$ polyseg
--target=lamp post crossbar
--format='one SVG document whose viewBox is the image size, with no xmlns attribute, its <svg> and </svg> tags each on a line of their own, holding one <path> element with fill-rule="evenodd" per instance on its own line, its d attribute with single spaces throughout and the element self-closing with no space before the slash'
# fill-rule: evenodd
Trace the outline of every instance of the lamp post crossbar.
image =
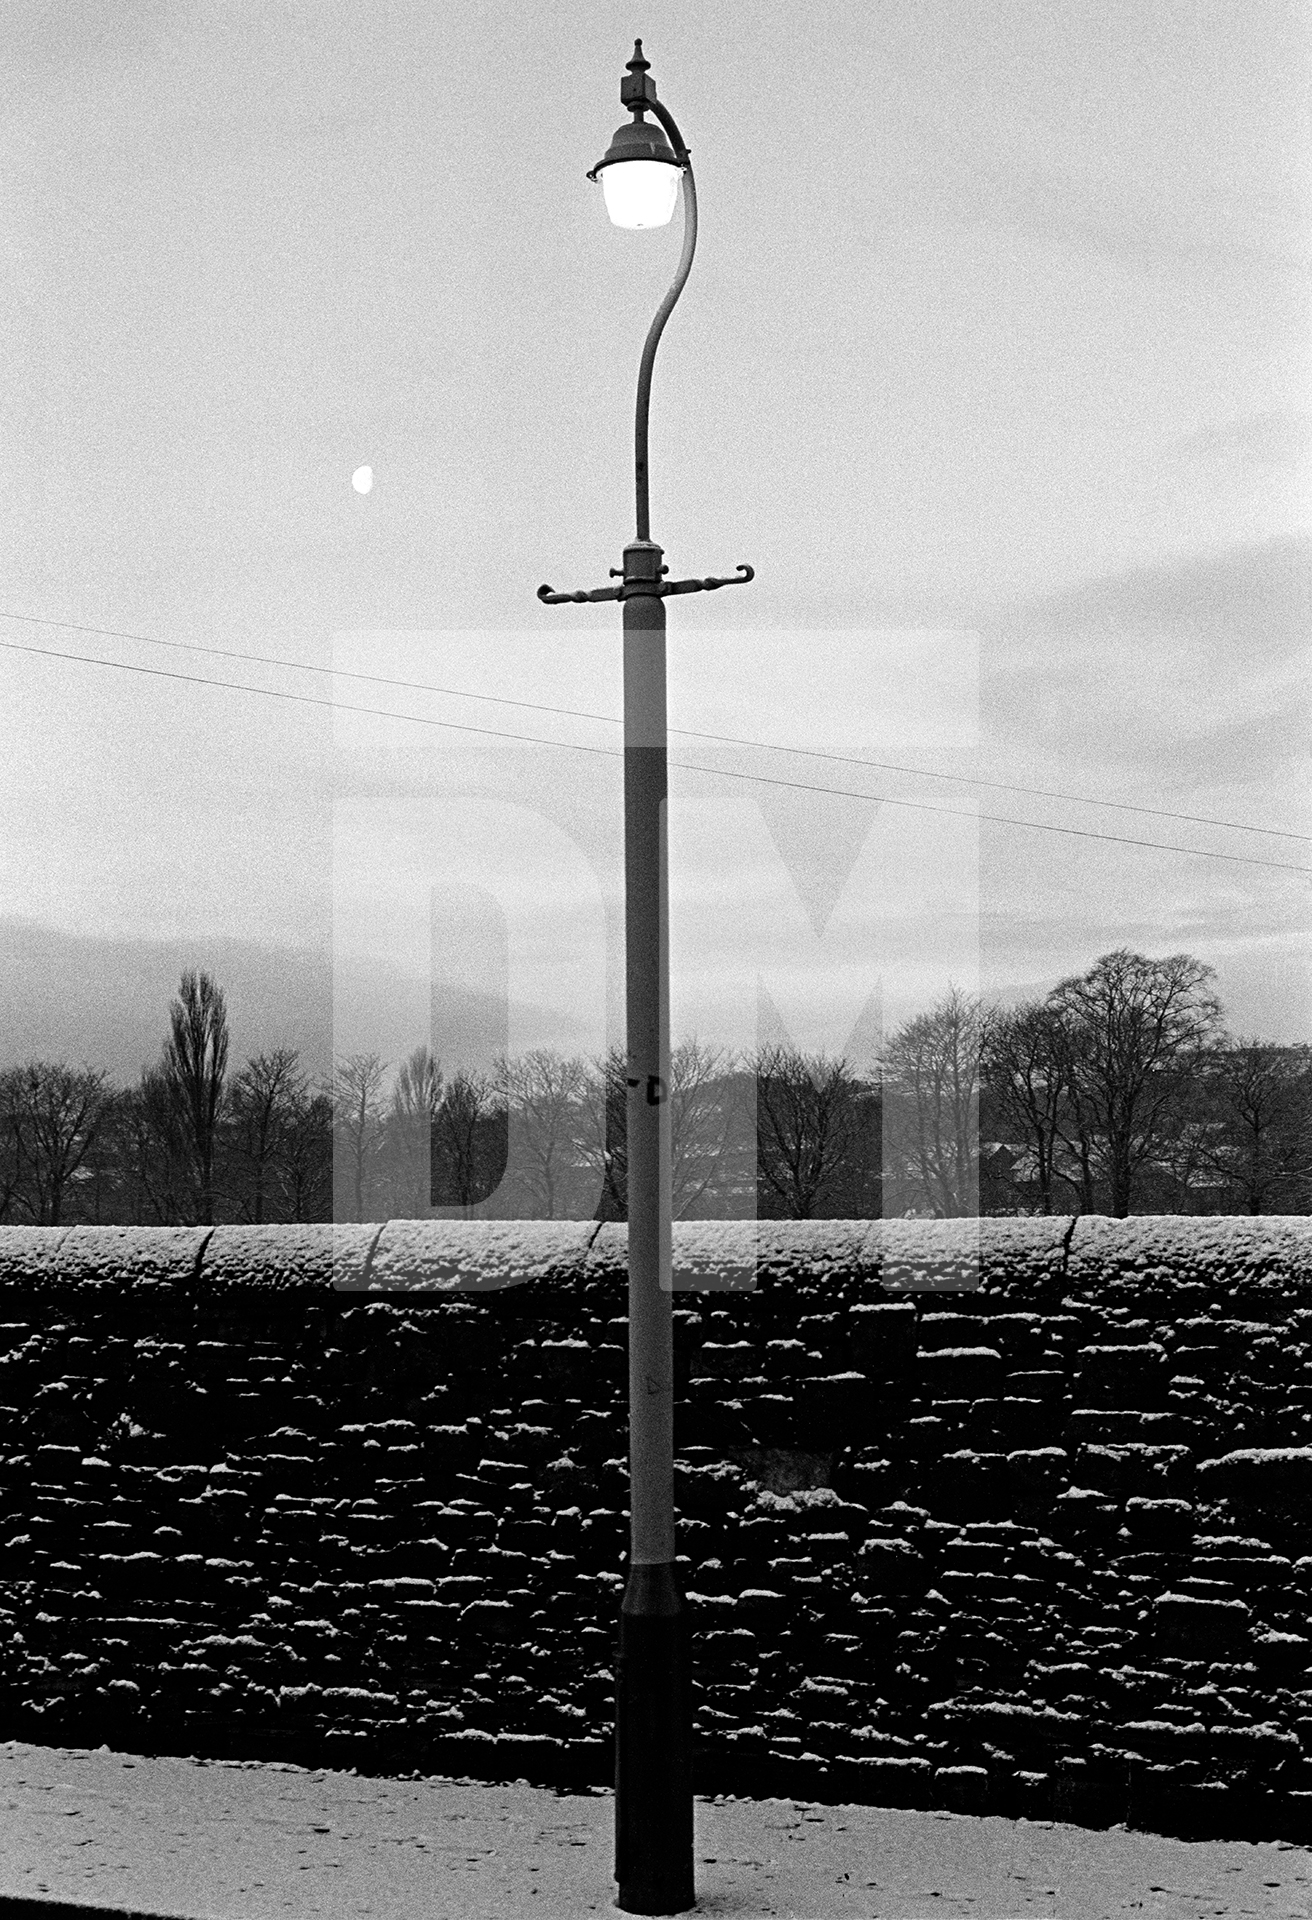
<svg viewBox="0 0 1312 1920">
<path fill-rule="evenodd" d="M 545 584 L 538 588 L 537 597 L 545 604 L 581 603 L 628 599 L 640 591 L 643 595 L 665 597 L 703 591 L 712 591 L 721 587 L 747 583 L 754 578 L 754 568 L 741 562 L 734 576 L 697 578 L 675 581 L 621 583 L 619 586 L 574 592 L 557 592 Z"/>
</svg>

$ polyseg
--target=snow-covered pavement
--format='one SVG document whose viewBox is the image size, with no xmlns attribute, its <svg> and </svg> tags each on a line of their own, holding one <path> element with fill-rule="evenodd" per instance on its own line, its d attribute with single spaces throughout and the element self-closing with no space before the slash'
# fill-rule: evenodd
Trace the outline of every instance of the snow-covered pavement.
<svg viewBox="0 0 1312 1920">
<path fill-rule="evenodd" d="M 206 1920 L 355 1920 L 517 1920 L 574 1920 L 581 1915 L 613 1912 L 611 1796 L 438 1779 L 390 1780 L 256 1763 L 230 1764 L 12 1744 L 0 1744 L 0 1920 L 13 1900 L 56 1899 Z M 1094 1832 L 1068 1825 L 775 1800 L 696 1803 L 698 1913 L 800 1920 L 911 1920 L 1048 1916 L 1079 1920 L 1134 1914 L 1160 1920 L 1203 1920 L 1203 1916 L 1312 1916 L 1312 1852 L 1283 1843 L 1186 1842 L 1120 1830 Z"/>
</svg>

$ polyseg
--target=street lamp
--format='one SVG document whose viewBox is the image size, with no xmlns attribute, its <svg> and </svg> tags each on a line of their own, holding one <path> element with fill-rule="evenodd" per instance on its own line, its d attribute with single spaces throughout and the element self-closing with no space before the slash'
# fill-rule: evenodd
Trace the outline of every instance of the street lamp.
<svg viewBox="0 0 1312 1920">
<path fill-rule="evenodd" d="M 667 581 L 662 548 L 650 539 L 647 446 L 651 378 L 657 344 L 690 271 L 697 235 L 696 193 L 688 151 L 672 115 L 658 99 L 639 40 L 620 85 L 621 104 L 633 114 L 587 177 L 600 180 L 607 209 L 617 225 L 642 229 L 668 224 L 683 183 L 684 241 L 676 275 L 651 324 L 640 360 L 635 421 L 636 538 L 624 548 L 618 586 L 564 594 L 540 586 L 537 597 L 547 604 L 622 601 L 623 653 L 631 1562 L 621 1608 L 616 1684 L 615 1869 L 620 1910 L 645 1914 L 683 1913 L 695 1904 L 691 1764 L 691 1653 L 688 1615 L 676 1575 L 673 1486 L 672 1263 L 670 1153 L 665 598 L 750 581 L 754 570 L 740 564 L 735 577 Z"/>
</svg>

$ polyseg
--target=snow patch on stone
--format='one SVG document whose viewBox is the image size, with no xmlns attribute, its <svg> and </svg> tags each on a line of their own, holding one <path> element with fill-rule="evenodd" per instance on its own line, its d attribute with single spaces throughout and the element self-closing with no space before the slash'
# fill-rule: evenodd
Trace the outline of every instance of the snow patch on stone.
<svg viewBox="0 0 1312 1920">
<path fill-rule="evenodd" d="M 581 1274 L 589 1245 L 598 1229 L 592 1221 L 401 1221 L 390 1221 L 381 1229 L 369 1268 L 366 1291 L 428 1291 L 441 1293 L 496 1290 L 555 1275 L 574 1279 Z"/>
</svg>

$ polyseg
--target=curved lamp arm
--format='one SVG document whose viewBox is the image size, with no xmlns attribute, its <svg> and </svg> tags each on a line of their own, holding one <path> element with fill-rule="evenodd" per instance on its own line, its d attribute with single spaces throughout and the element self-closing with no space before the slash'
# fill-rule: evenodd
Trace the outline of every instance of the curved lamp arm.
<svg viewBox="0 0 1312 1920">
<path fill-rule="evenodd" d="M 639 39 L 620 85 L 621 104 L 634 114 L 637 124 L 620 126 L 604 158 L 586 174 L 594 183 L 604 167 L 642 158 L 676 165 L 684 184 L 684 222 L 682 252 L 674 278 L 649 327 L 640 360 L 635 417 L 636 540 L 624 549 L 624 567 L 610 569 L 611 578 L 621 585 L 576 592 L 559 592 L 544 583 L 537 591 L 543 604 L 581 603 L 642 598 L 647 599 L 712 590 L 752 580 L 753 568 L 740 564 L 734 576 L 672 581 L 650 536 L 648 454 L 650 392 L 656 352 L 663 330 L 688 278 L 696 246 L 698 215 L 695 183 L 688 149 L 673 117 L 657 98 Z M 641 123 L 645 114 L 654 114 L 669 141 L 668 147 Z M 662 200 L 659 209 L 664 220 L 667 202 Z"/>
<path fill-rule="evenodd" d="M 657 347 L 667 321 L 676 304 L 690 272 L 697 240 L 697 204 L 695 182 L 689 153 L 675 121 L 663 104 L 653 98 L 646 103 L 664 128 L 683 171 L 683 246 L 675 277 L 650 326 L 642 352 L 638 378 L 635 417 L 636 538 L 641 541 L 650 540 L 648 457 L 648 437 L 651 381 Z"/>
</svg>

